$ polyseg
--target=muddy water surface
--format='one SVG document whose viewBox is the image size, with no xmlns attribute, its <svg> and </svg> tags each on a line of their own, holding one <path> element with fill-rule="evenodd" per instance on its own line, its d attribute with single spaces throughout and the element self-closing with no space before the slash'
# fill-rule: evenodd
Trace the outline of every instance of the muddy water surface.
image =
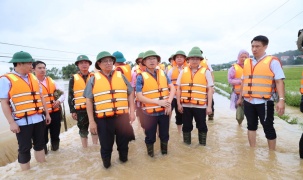
<svg viewBox="0 0 303 180">
<path fill-rule="evenodd" d="M 276 118 L 275 123 L 278 138 L 276 151 L 268 151 L 267 143 L 261 125 L 257 133 L 257 148 L 250 148 L 248 144 L 247 137 L 246 122 L 244 121 L 242 126 L 238 126 L 235 118 L 235 112 L 229 110 L 229 100 L 215 93 L 215 120 L 211 122 L 207 121 L 209 129 L 207 140 L 207 146 L 203 147 L 198 144 L 197 129 L 193 130 L 192 135 L 192 145 L 189 146 L 182 143 L 182 137 L 177 131 L 174 121 L 171 122 L 168 155 L 163 156 L 160 152 L 159 138 L 155 144 L 155 157 L 151 158 L 147 155 L 144 140 L 144 133 L 136 121 L 133 125 L 136 133 L 136 140 L 131 142 L 129 148 L 129 162 L 122 164 L 118 159 L 118 155 L 115 145 L 112 157 L 112 166 L 108 169 L 103 168 L 100 156 L 99 146 L 94 146 L 90 143 L 87 149 L 81 148 L 77 126 L 73 127 L 66 132 L 61 134 L 61 146 L 58 152 L 50 152 L 47 156 L 47 162 L 42 164 L 37 164 L 33 157 L 31 161 L 32 169 L 26 172 L 21 172 L 18 163 L 14 162 L 0 168 L 0 179 L 108 179 L 219 179 L 303 179 L 303 160 L 300 160 L 298 153 L 298 143 L 303 130 L 297 125 L 291 125 L 282 120 Z"/>
</svg>

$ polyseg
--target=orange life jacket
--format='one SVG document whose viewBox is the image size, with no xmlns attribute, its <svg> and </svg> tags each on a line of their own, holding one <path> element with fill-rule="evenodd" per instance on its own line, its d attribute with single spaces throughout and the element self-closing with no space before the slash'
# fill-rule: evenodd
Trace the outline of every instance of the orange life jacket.
<svg viewBox="0 0 303 180">
<path fill-rule="evenodd" d="M 174 66 L 172 71 L 171 80 L 172 83 L 177 90 L 177 84 L 176 84 L 178 77 L 180 73 L 178 66 Z"/>
<path fill-rule="evenodd" d="M 168 64 L 166 69 L 166 73 L 170 72 L 169 71 L 173 66 L 170 64 Z"/>
<path fill-rule="evenodd" d="M 165 71 L 165 64 L 160 63 L 159 65 L 158 63 L 159 68 L 164 71 Z"/>
<path fill-rule="evenodd" d="M 252 59 L 246 59 L 244 63 L 243 73 L 244 81 L 243 87 L 243 91 L 242 93 L 244 97 L 249 98 L 258 98 L 269 99 L 275 91 L 274 75 L 275 74 L 271 71 L 270 66 L 271 63 L 274 58 L 273 56 L 268 56 L 261 60 L 253 67 L 252 63 Z"/>
<path fill-rule="evenodd" d="M 303 96 L 303 73 L 302 71 L 301 82 L 301 86 L 300 91 Z"/>
<path fill-rule="evenodd" d="M 207 60 L 203 60 L 200 62 L 200 66 L 205 68 L 208 69 L 209 69 L 208 65 L 206 61 Z"/>
<path fill-rule="evenodd" d="M 29 83 L 28 83 L 20 77 L 18 75 L 11 73 L 9 73 L 4 75 L 6 77 L 10 80 L 11 84 L 11 87 L 9 93 L 9 97 L 11 109 L 15 117 L 20 118 L 36 114 L 42 114 L 43 112 L 43 106 L 40 94 L 40 88 L 39 83 L 37 79 L 33 74 L 29 73 L 28 75 L 28 79 Z"/>
<path fill-rule="evenodd" d="M 157 70 L 156 71 L 157 75 L 157 79 L 154 78 L 150 73 L 146 72 L 142 72 L 143 84 L 142 91 L 142 95 L 146 97 L 151 99 L 155 99 L 159 100 L 168 99 L 169 94 L 168 87 L 168 82 L 165 74 L 163 70 L 159 69 Z M 142 103 L 142 109 L 146 111 L 147 113 L 151 114 L 156 112 L 160 112 L 165 110 L 165 108 L 160 106 L 157 104 Z"/>
<path fill-rule="evenodd" d="M 114 71 L 112 74 L 111 80 L 109 80 L 106 76 L 99 72 L 95 74 L 95 78 L 94 85 L 92 91 L 92 92 L 94 96 L 94 109 L 97 117 L 100 118 L 114 116 L 115 114 L 119 115 L 121 114 L 128 113 L 128 105 L 127 86 L 124 81 L 122 77 L 122 73 L 119 71 Z"/>
<path fill-rule="evenodd" d="M 131 82 L 131 66 L 129 64 L 125 64 L 123 65 L 119 65 L 115 67 L 117 70 L 118 67 L 121 68 L 122 72 L 128 81 Z"/>
<path fill-rule="evenodd" d="M 240 65 L 235 63 L 234 65 L 233 63 L 233 66 L 235 70 L 235 78 L 241 79 L 239 78 L 241 78 L 243 73 L 243 69 Z M 235 85 L 233 86 L 234 90 L 234 91 L 236 94 L 240 94 L 241 86 L 241 84 L 237 85 Z"/>
<path fill-rule="evenodd" d="M 86 84 L 89 80 L 92 75 L 94 74 L 90 73 L 87 78 L 85 82 L 81 74 L 74 74 L 74 87 L 73 85 L 74 96 L 73 101 L 74 99 L 74 107 L 76 110 L 85 109 L 86 109 L 86 98 L 83 97 L 83 93 L 86 86 Z"/>
<path fill-rule="evenodd" d="M 206 70 L 208 70 L 204 67 L 199 68 L 192 78 L 192 72 L 190 68 L 189 67 L 185 67 L 182 75 L 180 84 L 181 92 L 181 103 L 190 103 L 198 105 L 203 105 L 206 103 L 207 99 L 207 89 Z"/>
<path fill-rule="evenodd" d="M 48 107 L 48 112 L 50 113 L 54 112 L 59 111 L 59 108 L 53 108 L 53 103 L 55 102 L 54 93 L 56 89 L 55 84 L 55 83 L 52 78 L 48 77 L 46 77 L 46 83 L 47 87 L 42 83 L 40 83 L 42 87 L 42 92 L 44 99 L 46 103 L 47 109 Z"/>
</svg>

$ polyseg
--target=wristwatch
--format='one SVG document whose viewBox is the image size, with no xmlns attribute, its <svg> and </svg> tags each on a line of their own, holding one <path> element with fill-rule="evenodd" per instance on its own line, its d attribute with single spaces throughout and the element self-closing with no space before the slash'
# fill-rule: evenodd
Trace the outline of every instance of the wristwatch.
<svg viewBox="0 0 303 180">
<path fill-rule="evenodd" d="M 278 99 L 281 100 L 285 101 L 285 99 L 281 97 Z"/>
</svg>

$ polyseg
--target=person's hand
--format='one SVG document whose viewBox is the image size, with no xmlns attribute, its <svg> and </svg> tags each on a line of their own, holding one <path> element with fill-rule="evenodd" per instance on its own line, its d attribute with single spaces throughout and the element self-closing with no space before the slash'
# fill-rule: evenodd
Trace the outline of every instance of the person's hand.
<svg viewBox="0 0 303 180">
<path fill-rule="evenodd" d="M 75 120 L 77 120 L 77 114 L 76 113 L 72 113 L 72 118 Z"/>
<path fill-rule="evenodd" d="M 279 100 L 279 101 L 276 106 L 276 110 L 279 116 L 283 115 L 285 110 L 285 104 L 284 100 Z"/>
<path fill-rule="evenodd" d="M 58 100 L 53 103 L 53 108 L 58 108 L 60 104 L 60 101 Z"/>
<path fill-rule="evenodd" d="M 96 122 L 92 121 L 90 121 L 89 124 L 90 131 L 92 135 L 97 135 L 97 126 Z"/>
<path fill-rule="evenodd" d="M 164 107 L 170 107 L 171 105 L 171 103 L 169 101 L 165 100 L 158 100 L 158 105 Z"/>
<path fill-rule="evenodd" d="M 47 114 L 46 117 L 46 123 L 48 126 L 51 122 L 51 118 L 49 114 Z"/>
<path fill-rule="evenodd" d="M 165 115 L 171 115 L 171 107 L 166 107 L 165 110 Z"/>
<path fill-rule="evenodd" d="M 11 124 L 10 122 L 10 130 L 14 133 L 19 133 L 20 131 L 20 129 L 16 122 L 12 122 Z"/>
<path fill-rule="evenodd" d="M 236 103 L 236 107 L 241 106 L 242 106 L 242 102 L 243 104 L 242 99 L 243 98 L 239 98 Z"/>
<path fill-rule="evenodd" d="M 212 109 L 209 105 L 206 109 L 206 111 L 207 115 L 213 114 L 212 113 Z"/>
<path fill-rule="evenodd" d="M 178 110 L 182 115 L 183 113 L 183 108 L 181 104 L 179 102 L 177 106 L 178 106 Z"/>
<path fill-rule="evenodd" d="M 131 124 L 135 121 L 135 117 L 136 118 L 134 113 L 132 112 L 130 113 L 129 114 L 129 119 Z"/>
</svg>

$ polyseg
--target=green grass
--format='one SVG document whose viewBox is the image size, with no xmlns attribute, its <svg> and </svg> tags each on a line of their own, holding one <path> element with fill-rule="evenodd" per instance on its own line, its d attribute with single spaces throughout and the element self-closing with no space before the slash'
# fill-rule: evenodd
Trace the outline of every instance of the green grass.
<svg viewBox="0 0 303 180">
<path fill-rule="evenodd" d="M 299 91 L 301 78 L 303 67 L 301 66 L 289 66 L 287 67 L 283 67 L 286 79 L 284 80 L 285 84 L 285 94 L 286 104 L 290 106 L 299 107 L 301 99 L 301 95 Z M 219 88 L 227 92 L 230 93 L 232 89 L 230 85 L 227 89 L 225 85 L 229 85 L 227 78 L 228 71 L 214 71 L 216 86 L 218 86 L 218 83 L 225 84 L 224 88 L 222 89 L 221 86 Z"/>
</svg>

